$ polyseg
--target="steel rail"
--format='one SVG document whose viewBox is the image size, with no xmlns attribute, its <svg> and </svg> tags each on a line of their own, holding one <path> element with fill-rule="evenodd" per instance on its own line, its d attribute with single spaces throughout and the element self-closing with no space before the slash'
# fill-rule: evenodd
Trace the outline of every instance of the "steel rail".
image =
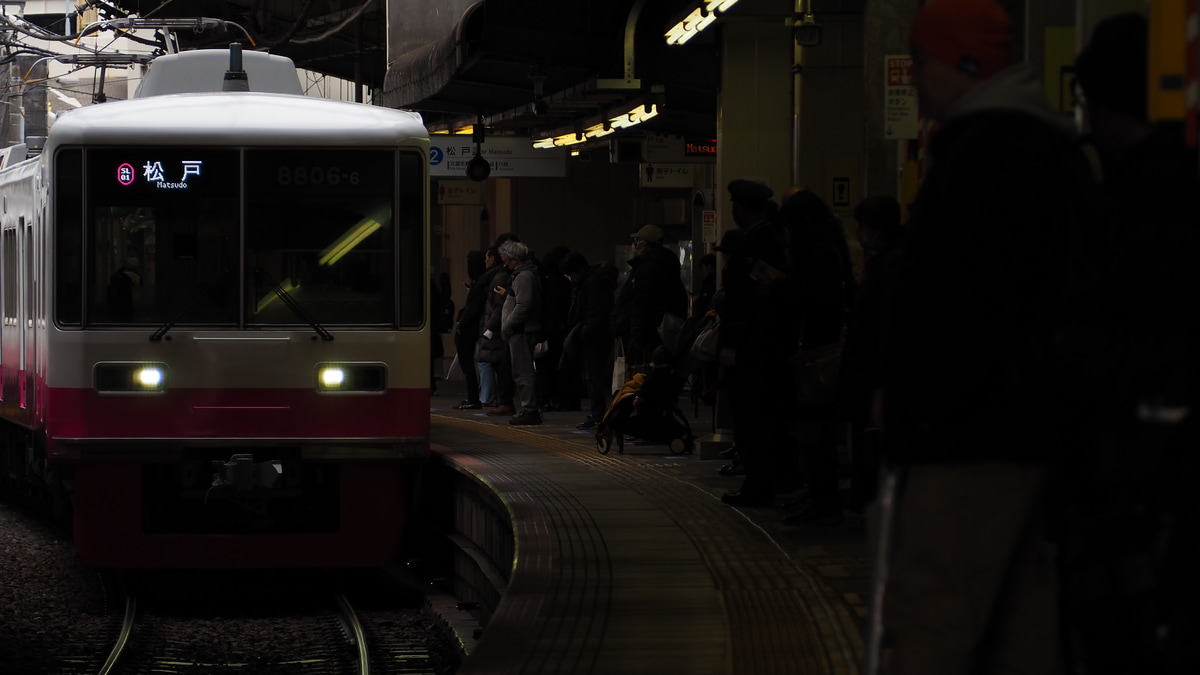
<svg viewBox="0 0 1200 675">
<path fill-rule="evenodd" d="M 121 629 L 113 648 L 104 664 L 99 671 L 99 675 L 108 675 L 112 673 L 126 646 L 132 633 L 135 621 L 137 601 L 135 595 L 129 593 L 126 597 L 125 613 Z"/>
<path fill-rule="evenodd" d="M 340 612 L 341 618 L 349 632 L 349 637 L 358 649 L 359 669 L 359 675 L 370 675 L 369 655 L 363 628 L 356 614 L 344 594 L 338 593 L 333 596 Z"/>
</svg>

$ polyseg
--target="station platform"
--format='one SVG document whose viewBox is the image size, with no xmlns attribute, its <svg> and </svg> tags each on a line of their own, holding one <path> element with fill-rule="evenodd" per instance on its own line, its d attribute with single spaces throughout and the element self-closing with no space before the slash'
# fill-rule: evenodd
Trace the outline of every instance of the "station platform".
<svg viewBox="0 0 1200 675">
<path fill-rule="evenodd" d="M 498 497 L 511 518 L 515 544 L 513 569 L 498 605 L 477 640 L 469 640 L 459 675 L 482 673 L 705 674 L 854 674 L 861 673 L 870 571 L 865 517 L 848 511 L 840 525 L 795 525 L 784 522 L 785 508 L 733 508 L 721 502 L 721 494 L 739 489 L 742 478 L 721 476 L 717 471 L 727 460 L 671 453 L 667 446 L 626 442 L 623 452 L 599 453 L 593 432 L 575 429 L 587 412 L 544 412 L 541 426 L 512 426 L 508 417 L 490 417 L 485 410 L 459 411 L 463 384 L 442 380 L 430 405 L 434 459 L 467 475 Z M 712 407 L 693 408 L 685 392 L 681 405 L 698 438 L 712 433 Z"/>
</svg>

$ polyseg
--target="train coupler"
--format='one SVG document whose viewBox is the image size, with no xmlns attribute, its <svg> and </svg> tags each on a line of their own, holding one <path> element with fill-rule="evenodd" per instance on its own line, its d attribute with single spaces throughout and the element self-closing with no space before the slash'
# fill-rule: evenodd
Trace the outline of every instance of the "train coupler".
<svg viewBox="0 0 1200 675">
<path fill-rule="evenodd" d="M 233 454 L 228 462 L 217 460 L 212 461 L 213 477 L 212 487 L 233 487 L 239 492 L 247 492 L 256 487 L 273 488 L 279 484 L 283 470 L 281 462 L 274 460 L 255 462 L 252 454 Z"/>
</svg>

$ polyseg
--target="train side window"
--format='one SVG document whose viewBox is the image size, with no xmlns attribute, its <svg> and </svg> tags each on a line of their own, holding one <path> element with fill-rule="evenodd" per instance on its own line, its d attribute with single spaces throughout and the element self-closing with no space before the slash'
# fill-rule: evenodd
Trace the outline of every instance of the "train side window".
<svg viewBox="0 0 1200 675">
<path fill-rule="evenodd" d="M 3 313 L 5 324 L 11 323 L 17 316 L 18 283 L 17 264 L 17 232 L 16 228 L 8 227 L 3 232 L 3 276 L 4 280 L 3 301 Z"/>
<path fill-rule="evenodd" d="M 24 294 L 26 303 L 25 316 L 25 321 L 31 321 L 35 316 L 35 299 L 37 290 L 38 276 L 35 267 L 34 251 L 35 247 L 34 230 L 31 224 L 26 227 L 26 220 L 22 216 L 21 224 L 25 230 L 25 274 L 28 285 Z"/>
<path fill-rule="evenodd" d="M 55 154 L 53 220 L 55 256 L 52 277 L 54 286 L 55 314 L 58 324 L 66 326 L 80 326 L 82 322 L 83 292 L 83 236 L 84 182 L 82 149 L 63 149 Z"/>
</svg>

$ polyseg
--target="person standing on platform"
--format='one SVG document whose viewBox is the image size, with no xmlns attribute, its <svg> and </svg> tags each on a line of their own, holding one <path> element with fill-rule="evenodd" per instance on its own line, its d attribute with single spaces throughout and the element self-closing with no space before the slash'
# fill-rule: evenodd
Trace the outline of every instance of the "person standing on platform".
<svg viewBox="0 0 1200 675">
<path fill-rule="evenodd" d="M 542 341 L 546 345 L 545 352 L 537 358 L 537 385 L 540 401 L 540 407 L 544 410 L 574 411 L 579 409 L 579 397 L 572 398 L 573 392 L 562 386 L 558 366 L 562 357 L 563 343 L 568 329 L 567 320 L 570 305 L 571 285 L 560 269 L 561 261 L 571 252 L 566 246 L 556 246 L 536 261 L 542 285 Z"/>
<path fill-rule="evenodd" d="M 1033 67 L 1013 63 L 1013 28 L 1008 14 L 996 0 L 930 0 L 918 10 L 910 29 L 915 84 L 924 113 L 941 124 L 928 144 L 928 166 L 913 207 L 883 326 L 881 387 L 874 404 L 882 421 L 885 461 L 900 468 L 904 482 L 894 513 L 894 546 L 883 606 L 883 624 L 893 643 L 888 675 L 962 674 L 990 672 L 1054 675 L 1064 672 L 1055 572 L 1047 554 L 1049 489 L 1070 436 L 1056 370 L 1062 316 L 1067 309 L 1064 267 L 1095 223 L 1088 220 L 1095 186 L 1070 117 L 1051 109 Z"/>
<path fill-rule="evenodd" d="M 1115 244 L 1096 305 L 1104 308 L 1103 318 L 1085 329 L 1088 334 L 1108 334 L 1113 339 L 1095 350 L 1095 361 L 1106 365 L 1094 379 L 1080 383 L 1080 390 L 1102 391 L 1084 421 L 1085 442 L 1070 463 L 1072 483 L 1059 553 L 1072 668 L 1091 675 L 1200 673 L 1200 626 L 1193 607 L 1200 591 L 1191 545 L 1200 526 L 1200 506 L 1195 497 L 1200 400 L 1200 314 L 1191 307 L 1200 289 L 1200 271 L 1194 259 L 1200 247 L 1200 189 L 1196 150 L 1185 148 L 1182 122 L 1149 120 L 1148 85 L 1149 23 L 1140 13 L 1117 14 L 1100 21 L 1074 64 L 1079 100 L 1090 144 L 1098 151 L 1105 212 L 1110 218 L 1112 235 L 1101 240 Z"/>
<path fill-rule="evenodd" d="M 496 395 L 496 375 L 494 365 L 491 361 L 482 358 L 481 352 L 485 339 L 483 334 L 487 324 L 489 304 L 496 281 L 497 275 L 506 271 L 499 263 L 499 257 L 498 248 L 488 248 L 484 253 L 484 263 L 485 271 L 477 281 L 485 291 L 477 331 L 479 336 L 476 349 L 476 361 L 479 372 L 479 389 L 481 405 L 486 408 L 491 408 L 497 406 Z"/>
<path fill-rule="evenodd" d="M 795 413 L 809 433 L 799 434 L 804 481 L 808 488 L 808 498 L 802 507 L 784 518 L 784 523 L 835 526 L 843 521 L 839 484 L 838 438 L 841 427 L 835 415 L 836 386 L 841 364 L 839 354 L 844 345 L 847 286 L 854 283 L 848 261 L 849 255 L 841 222 L 827 204 L 814 192 L 800 185 L 788 190 L 776 219 L 785 232 L 788 244 L 788 284 L 775 302 L 780 310 L 797 316 L 778 316 L 776 331 L 793 331 L 798 337 Z M 818 367 L 804 361 L 816 354 L 824 355 L 825 365 Z M 792 345 L 779 345 L 787 353 Z M 781 463 L 779 470 L 786 471 L 788 465 Z"/>
<path fill-rule="evenodd" d="M 783 227 L 773 219 L 778 209 L 769 186 L 740 178 L 727 185 L 734 220 L 744 236 L 729 239 L 733 250 L 727 251 L 722 300 L 717 306 L 720 317 L 719 350 L 722 356 L 733 355 L 726 376 L 738 457 L 746 476 L 738 492 L 724 494 L 721 501 L 735 507 L 762 507 L 774 505 L 776 495 L 799 488 L 798 446 L 789 434 L 788 423 L 795 415 L 795 388 L 789 362 L 797 349 L 800 337 L 799 312 L 794 306 L 796 297 L 789 274 L 788 241 Z"/>
<path fill-rule="evenodd" d="M 863 199 L 856 205 L 853 215 L 857 225 L 856 235 L 863 248 L 863 279 L 846 320 L 846 335 L 837 385 L 837 402 L 839 417 L 850 425 L 851 469 L 850 510 L 861 513 L 869 502 L 874 501 L 879 468 L 879 430 L 873 427 L 870 417 L 872 399 L 879 384 L 879 346 L 883 298 L 889 284 L 888 266 L 896 259 L 903 235 L 902 212 L 898 199 L 890 195 L 875 195 Z"/>
<path fill-rule="evenodd" d="M 691 301 L 691 316 L 702 317 L 711 309 L 712 299 L 716 292 L 716 280 L 717 268 L 716 255 L 712 253 L 707 253 L 700 260 L 701 281 L 698 288 Z"/>
<path fill-rule="evenodd" d="M 626 359 L 631 372 L 646 372 L 655 349 L 663 344 L 658 330 L 665 314 L 672 314 L 682 319 L 686 318 L 688 307 L 687 291 L 681 279 L 681 266 L 676 256 L 662 245 L 666 234 L 657 225 L 645 225 L 632 235 L 636 254 L 629 262 L 631 271 L 625 287 L 621 289 L 614 312 L 614 330 L 623 340 Z"/>
<path fill-rule="evenodd" d="M 503 306 L 511 284 L 511 274 L 503 262 L 497 246 L 488 251 L 495 262 L 481 329 L 481 336 L 477 354 L 477 361 L 489 363 L 487 369 L 493 374 L 495 407 L 487 412 L 487 416 L 511 416 L 515 414 L 514 399 L 514 386 L 510 353 L 507 343 L 501 333 Z"/>
<path fill-rule="evenodd" d="M 437 395 L 437 382 L 440 378 L 439 374 L 445 352 L 442 334 L 450 332 L 454 325 L 455 307 L 452 297 L 452 291 L 449 273 L 443 272 L 435 279 L 431 280 L 431 332 L 430 391 L 431 395 Z"/>
<path fill-rule="evenodd" d="M 611 320 L 617 283 L 617 270 L 612 264 L 604 263 L 589 265 L 587 259 L 579 252 L 572 252 L 565 257 L 561 265 L 562 272 L 569 278 L 575 289 L 570 307 L 568 340 L 564 347 L 564 354 L 570 356 L 569 361 L 577 367 L 582 365 L 583 379 L 588 393 L 589 415 L 576 428 L 583 430 L 594 429 L 603 418 L 612 397 L 610 390 L 613 359 L 611 333 Z"/>
<path fill-rule="evenodd" d="M 484 307 L 491 287 L 481 280 L 486 272 L 484 251 L 474 250 L 467 253 L 467 271 L 470 281 L 466 298 L 456 320 L 455 331 L 455 344 L 458 361 L 466 386 L 466 398 L 455 407 L 459 410 L 476 410 L 482 408 L 480 389 L 480 380 L 476 362 L 476 353 Z"/>
<path fill-rule="evenodd" d="M 501 336 L 508 342 L 513 378 L 520 400 L 521 408 L 509 423 L 515 425 L 534 425 L 543 423 L 537 397 L 536 374 L 534 363 L 534 348 L 541 339 L 542 295 L 541 279 L 536 266 L 532 261 L 528 247 L 521 242 L 509 241 L 500 246 L 501 261 L 512 276 L 511 285 L 504 302 L 501 323 Z"/>
</svg>

